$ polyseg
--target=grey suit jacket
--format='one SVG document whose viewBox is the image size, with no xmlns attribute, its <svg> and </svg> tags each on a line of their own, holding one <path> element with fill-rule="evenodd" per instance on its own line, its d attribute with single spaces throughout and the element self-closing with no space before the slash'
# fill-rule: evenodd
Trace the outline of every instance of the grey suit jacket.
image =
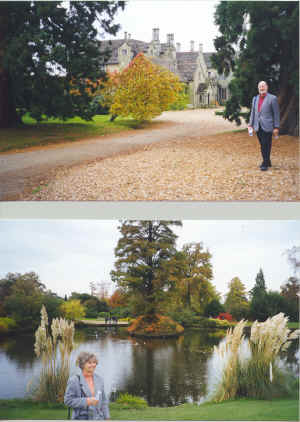
<svg viewBox="0 0 300 422">
<path fill-rule="evenodd" d="M 262 128 L 265 132 L 272 132 L 274 128 L 279 128 L 280 124 L 280 118 L 279 107 L 277 97 L 271 94 L 267 93 L 265 98 L 262 104 L 261 110 L 259 113 L 258 111 L 259 95 L 253 97 L 249 125 L 253 127 L 256 132 L 259 130 L 259 123 Z"/>
<path fill-rule="evenodd" d="M 69 378 L 66 389 L 64 399 L 65 404 L 73 409 L 72 415 L 72 419 L 87 420 L 97 420 L 110 419 L 108 402 L 104 390 L 104 383 L 101 377 L 94 373 L 94 377 L 95 397 L 98 391 L 100 392 L 100 398 L 97 406 L 87 406 L 86 397 L 92 397 L 92 394 L 84 377 L 81 372 L 80 377 L 80 383 L 77 375 L 74 375 Z"/>
</svg>

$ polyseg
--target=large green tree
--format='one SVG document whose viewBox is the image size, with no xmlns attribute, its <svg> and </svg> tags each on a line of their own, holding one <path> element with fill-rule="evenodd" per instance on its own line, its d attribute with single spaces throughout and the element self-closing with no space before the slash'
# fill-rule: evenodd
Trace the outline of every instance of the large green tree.
<svg viewBox="0 0 300 422">
<path fill-rule="evenodd" d="M 41 282 L 37 273 L 31 272 L 22 274 L 18 273 L 8 273 L 4 278 L 0 280 L 0 290 L 2 302 L 2 313 L 6 316 L 12 317 L 18 324 L 21 329 L 30 329 L 34 328 L 38 325 L 40 317 L 40 310 L 43 304 L 48 308 L 50 320 L 51 319 L 59 316 L 59 307 L 63 300 L 58 297 L 50 291 L 46 290 L 46 286 Z"/>
<path fill-rule="evenodd" d="M 285 312 L 289 317 L 293 321 L 299 321 L 299 301 L 300 287 L 299 278 L 295 277 L 291 277 L 281 286 L 281 290 L 280 292 L 281 296 L 285 299 L 285 306 L 286 304 Z"/>
<path fill-rule="evenodd" d="M 292 248 L 287 250 L 286 252 L 289 264 L 290 264 L 293 270 L 294 275 L 290 277 L 281 287 L 281 291 L 280 294 L 285 298 L 286 302 L 286 314 L 294 321 L 299 321 L 299 301 L 300 285 L 299 281 L 300 263 L 300 246 L 293 246 Z"/>
<path fill-rule="evenodd" d="M 221 34 L 213 40 L 217 52 L 212 56 L 212 61 L 220 73 L 229 74 L 232 70 L 233 78 L 230 84 L 231 97 L 227 102 L 224 117 L 231 121 L 235 121 L 240 125 L 241 108 L 246 107 L 250 110 L 252 97 L 257 94 L 257 83 L 261 80 L 268 81 L 270 92 L 278 96 L 281 116 L 280 127 L 281 133 L 297 134 L 299 112 L 299 3 L 294 1 L 223 1 L 216 7 L 215 22 Z"/>
<path fill-rule="evenodd" d="M 164 299 L 165 294 L 171 283 L 170 278 L 171 266 L 172 260 L 176 252 L 175 244 L 177 236 L 172 230 L 170 226 L 180 226 L 182 222 L 176 221 L 131 221 L 125 220 L 119 228 L 121 236 L 115 249 L 116 262 L 115 263 L 115 268 L 111 273 L 112 280 L 132 296 L 136 299 L 136 312 L 140 314 L 144 314 L 149 316 L 154 315 L 158 308 L 160 301 Z"/>
<path fill-rule="evenodd" d="M 211 281 L 213 277 L 211 259 L 211 255 L 209 251 L 204 249 L 202 242 L 193 242 L 183 245 L 181 253 L 182 257 L 181 270 L 178 275 L 178 289 L 181 294 L 183 306 L 198 312 L 203 313 L 206 305 L 212 300 L 218 298 L 218 295 Z"/>
<path fill-rule="evenodd" d="M 230 282 L 228 286 L 229 287 L 229 291 L 226 296 L 225 304 L 224 304 L 226 311 L 230 313 L 237 321 L 243 318 L 247 318 L 249 310 L 249 305 L 247 297 L 246 287 L 245 286 L 238 277 L 234 277 Z"/>
<path fill-rule="evenodd" d="M 114 15 L 120 7 L 124 9 L 124 2 L 106 1 L 70 1 L 66 8 L 62 1 L 5 1 L 0 3 L 0 128 L 11 127 L 17 124 L 24 112 L 30 112 L 31 116 L 40 120 L 42 116 L 68 118 L 76 115 L 88 120 L 93 116 L 94 112 L 90 105 L 90 91 L 96 89 L 96 85 L 89 85 L 90 89 L 86 89 L 88 79 L 90 83 L 95 83 L 104 75 L 103 66 L 108 57 L 109 52 L 100 51 L 100 44 L 96 34 L 102 31 L 115 35 L 120 26 L 113 23 Z"/>
</svg>

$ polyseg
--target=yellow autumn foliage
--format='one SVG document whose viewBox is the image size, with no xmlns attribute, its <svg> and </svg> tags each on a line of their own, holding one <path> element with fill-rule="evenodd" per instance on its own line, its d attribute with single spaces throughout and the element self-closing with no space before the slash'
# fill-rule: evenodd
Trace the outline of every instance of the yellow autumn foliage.
<svg viewBox="0 0 300 422">
<path fill-rule="evenodd" d="M 160 66 L 154 64 L 141 53 L 132 60 L 132 62 L 121 72 L 115 72 L 109 75 L 108 81 L 104 82 L 101 92 L 104 100 L 104 104 L 110 107 L 110 114 L 126 117 L 130 116 L 139 121 L 150 120 L 159 115 L 178 99 L 183 89 L 183 85 L 175 74 Z"/>
</svg>

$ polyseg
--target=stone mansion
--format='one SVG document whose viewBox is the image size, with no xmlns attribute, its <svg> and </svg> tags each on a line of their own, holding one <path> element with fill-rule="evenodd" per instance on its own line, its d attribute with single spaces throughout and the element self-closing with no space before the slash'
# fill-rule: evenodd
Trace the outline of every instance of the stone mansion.
<svg viewBox="0 0 300 422">
<path fill-rule="evenodd" d="M 179 76 L 180 80 L 188 85 L 191 106 L 195 108 L 208 105 L 213 105 L 226 101 L 229 94 L 228 89 L 228 85 L 230 81 L 230 76 L 226 78 L 222 75 L 218 75 L 217 71 L 212 66 L 210 58 L 213 53 L 203 52 L 203 44 L 199 44 L 198 52 L 195 49 L 195 41 L 190 41 L 190 51 L 182 52 L 180 43 L 174 43 L 174 34 L 167 34 L 167 39 L 165 43 L 160 42 L 159 35 L 159 28 L 153 28 L 151 42 L 146 42 L 132 39 L 130 34 L 125 32 L 123 39 L 119 39 L 101 42 L 101 49 L 109 48 L 112 52 L 105 68 L 106 71 L 119 71 L 126 67 L 135 56 L 141 52 L 154 63 L 163 66 Z"/>
</svg>

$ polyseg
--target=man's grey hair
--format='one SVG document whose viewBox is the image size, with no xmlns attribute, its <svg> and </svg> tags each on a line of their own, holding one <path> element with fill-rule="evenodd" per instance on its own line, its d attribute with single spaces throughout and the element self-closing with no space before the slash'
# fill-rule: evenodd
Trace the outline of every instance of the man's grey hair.
<svg viewBox="0 0 300 422">
<path fill-rule="evenodd" d="M 98 364 L 98 360 L 95 354 L 87 352 L 81 352 L 78 356 L 76 361 L 76 365 L 79 366 L 79 367 L 82 371 L 85 365 L 88 361 L 92 360 L 96 361 L 96 364 Z"/>
<path fill-rule="evenodd" d="M 267 82 L 263 81 L 260 81 L 258 84 L 258 88 L 259 86 L 259 85 L 263 83 L 268 86 Z"/>
</svg>

